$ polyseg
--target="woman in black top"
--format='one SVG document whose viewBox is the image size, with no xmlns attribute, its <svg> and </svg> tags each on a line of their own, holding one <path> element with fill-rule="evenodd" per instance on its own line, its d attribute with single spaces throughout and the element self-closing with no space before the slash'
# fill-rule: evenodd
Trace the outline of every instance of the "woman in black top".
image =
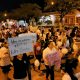
<svg viewBox="0 0 80 80">
<path fill-rule="evenodd" d="M 23 58 L 23 55 L 20 54 L 20 55 L 15 56 L 13 60 L 14 72 L 14 76 L 13 74 L 14 79 L 16 79 L 21 80 L 19 79 L 23 80 L 22 79 L 24 80 L 26 78 L 27 74 L 26 62 Z"/>
<path fill-rule="evenodd" d="M 26 65 L 27 72 L 28 76 L 28 80 L 32 80 L 31 77 L 31 69 L 30 60 L 30 56 L 26 56 L 28 55 L 25 53 L 23 55 L 23 60 L 25 61 Z"/>
</svg>

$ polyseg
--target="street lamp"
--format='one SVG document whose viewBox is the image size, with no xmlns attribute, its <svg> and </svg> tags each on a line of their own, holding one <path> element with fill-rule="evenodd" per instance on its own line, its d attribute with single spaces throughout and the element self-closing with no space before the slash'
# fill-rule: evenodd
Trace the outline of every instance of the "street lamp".
<svg viewBox="0 0 80 80">
<path fill-rule="evenodd" d="M 7 13 L 4 13 L 5 18 L 7 15 Z"/>
<path fill-rule="evenodd" d="M 51 5 L 54 5 L 54 2 L 52 0 Z"/>
</svg>

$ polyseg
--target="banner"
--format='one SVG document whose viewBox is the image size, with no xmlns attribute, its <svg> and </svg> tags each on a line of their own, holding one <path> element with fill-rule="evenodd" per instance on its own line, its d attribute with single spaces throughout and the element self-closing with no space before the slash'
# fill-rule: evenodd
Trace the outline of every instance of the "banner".
<svg viewBox="0 0 80 80">
<path fill-rule="evenodd" d="M 46 59 L 48 60 L 49 66 L 53 66 L 54 65 L 58 68 L 59 67 L 60 69 L 61 59 L 58 52 L 53 52 L 55 53 L 46 55 Z"/>
<path fill-rule="evenodd" d="M 35 33 L 25 33 L 23 34 L 19 34 L 18 38 L 19 37 L 28 36 L 32 37 L 32 42 L 35 43 L 37 39 L 37 34 Z"/>
<path fill-rule="evenodd" d="M 32 38 L 34 37 L 31 35 L 27 35 L 25 36 L 12 38 L 9 38 L 8 41 L 9 45 L 10 55 L 13 56 L 20 54 L 23 54 L 24 53 L 33 51 L 33 45 L 36 40 L 36 39 L 33 38 L 37 38 L 36 37 Z"/>
</svg>

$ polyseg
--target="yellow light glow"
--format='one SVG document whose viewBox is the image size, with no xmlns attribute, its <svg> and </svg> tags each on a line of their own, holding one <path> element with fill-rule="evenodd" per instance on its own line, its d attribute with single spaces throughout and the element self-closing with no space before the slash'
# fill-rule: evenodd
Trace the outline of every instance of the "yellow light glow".
<svg viewBox="0 0 80 80">
<path fill-rule="evenodd" d="M 51 2 L 51 5 L 54 5 L 54 2 Z"/>
<path fill-rule="evenodd" d="M 4 15 L 6 18 L 7 14 L 7 13 L 5 13 Z"/>
</svg>

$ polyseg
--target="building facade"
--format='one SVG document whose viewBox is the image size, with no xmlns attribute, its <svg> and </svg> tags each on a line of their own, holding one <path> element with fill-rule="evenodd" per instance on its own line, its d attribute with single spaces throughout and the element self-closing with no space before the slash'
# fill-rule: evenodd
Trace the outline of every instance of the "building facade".
<svg viewBox="0 0 80 80">
<path fill-rule="evenodd" d="M 76 10 L 73 11 L 64 16 L 63 21 L 62 22 L 64 26 L 76 26 L 80 27 L 80 11 Z M 60 14 L 57 12 L 47 12 L 49 13 L 44 13 L 44 15 L 55 15 L 56 19 L 56 24 L 58 24 L 60 20 Z"/>
</svg>

